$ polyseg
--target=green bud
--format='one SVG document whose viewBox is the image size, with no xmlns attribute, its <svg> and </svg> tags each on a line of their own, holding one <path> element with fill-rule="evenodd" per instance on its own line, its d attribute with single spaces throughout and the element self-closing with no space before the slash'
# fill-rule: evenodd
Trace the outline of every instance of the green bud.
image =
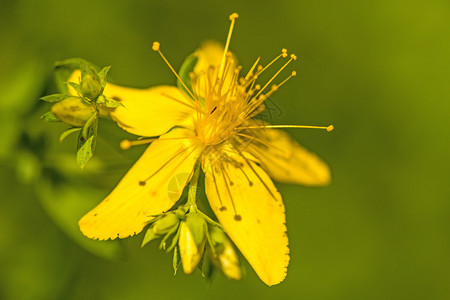
<svg viewBox="0 0 450 300">
<path fill-rule="evenodd" d="M 72 126 L 77 127 L 83 127 L 85 124 L 96 112 L 95 108 L 90 105 L 86 104 L 80 97 L 71 96 L 61 101 L 56 103 L 52 106 L 51 111 L 58 119 Z"/>
<path fill-rule="evenodd" d="M 161 219 L 153 223 L 152 229 L 154 233 L 162 235 L 163 234 L 167 233 L 173 229 L 174 227 L 178 226 L 179 221 L 180 221 L 175 212 L 169 212 L 164 215 Z"/>
<path fill-rule="evenodd" d="M 221 270 L 226 277 L 236 280 L 240 280 L 242 276 L 240 264 L 238 255 L 232 244 L 232 243 L 223 230 L 216 227 L 212 226 L 209 232 L 211 240 L 212 246 L 214 247 L 214 251 L 210 250 L 210 256 L 215 266 Z"/>
<path fill-rule="evenodd" d="M 103 87 L 101 83 L 100 79 L 97 73 L 94 68 L 88 65 L 81 65 L 82 76 L 80 86 L 81 91 L 82 95 L 94 101 L 103 93 Z"/>
<path fill-rule="evenodd" d="M 186 220 L 181 222 L 179 241 L 178 240 L 181 258 L 182 262 L 183 270 L 186 274 L 191 274 L 195 269 L 199 263 L 203 255 L 204 250 L 206 241 L 206 235 L 207 225 L 205 220 L 200 214 L 196 213 L 188 213 Z"/>
</svg>

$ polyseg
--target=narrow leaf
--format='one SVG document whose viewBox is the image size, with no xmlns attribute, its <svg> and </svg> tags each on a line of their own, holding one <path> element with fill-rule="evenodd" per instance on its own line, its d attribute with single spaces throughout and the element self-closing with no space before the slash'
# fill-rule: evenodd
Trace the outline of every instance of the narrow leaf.
<svg viewBox="0 0 450 300">
<path fill-rule="evenodd" d="M 174 275 L 176 275 L 178 268 L 180 263 L 178 253 L 178 247 L 175 247 L 174 250 L 173 259 L 172 264 L 173 262 Z"/>
<path fill-rule="evenodd" d="M 160 237 L 160 236 L 155 233 L 152 229 L 153 228 L 149 228 L 146 233 L 142 242 L 141 247 L 143 247 L 147 244 L 153 240 L 154 240 Z"/>
<path fill-rule="evenodd" d="M 105 99 L 105 103 L 104 105 L 109 108 L 115 108 L 121 106 L 123 106 L 124 105 L 120 102 L 116 100 L 105 96 L 104 99 Z"/>
<path fill-rule="evenodd" d="M 84 139 L 88 139 L 88 135 L 89 129 L 94 122 L 96 119 L 97 121 L 98 113 L 96 112 L 88 119 L 82 129 L 82 133 L 81 131 L 82 136 Z"/>
<path fill-rule="evenodd" d="M 60 136 L 59 141 L 61 142 L 68 136 L 73 133 L 80 131 L 82 128 L 77 127 L 75 128 L 71 128 L 63 132 Z"/>
<path fill-rule="evenodd" d="M 40 117 L 40 119 L 48 122 L 62 122 L 50 111 L 46 113 Z"/>
<path fill-rule="evenodd" d="M 86 164 L 93 155 L 92 147 L 94 138 L 94 136 L 91 136 L 80 148 L 77 152 L 77 163 L 80 167 L 82 169 L 84 168 Z"/>
<path fill-rule="evenodd" d="M 100 79 L 101 84 L 104 89 L 106 85 L 106 78 L 107 74 L 109 71 L 111 67 L 112 66 L 108 66 L 104 67 L 99 73 L 98 71 L 98 76 Z"/>
<path fill-rule="evenodd" d="M 81 89 L 79 84 L 78 84 L 74 82 L 67 82 L 67 84 L 68 84 L 80 95 L 82 95 Z"/>
<path fill-rule="evenodd" d="M 52 103 L 59 102 L 65 99 L 66 99 L 71 96 L 67 94 L 52 94 L 54 95 L 50 95 L 42 97 L 39 99 L 41 100 Z"/>
</svg>

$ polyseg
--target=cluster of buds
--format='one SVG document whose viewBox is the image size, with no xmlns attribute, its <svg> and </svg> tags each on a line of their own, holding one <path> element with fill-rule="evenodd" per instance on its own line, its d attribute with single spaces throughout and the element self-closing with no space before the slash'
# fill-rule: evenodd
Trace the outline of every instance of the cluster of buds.
<svg viewBox="0 0 450 300">
<path fill-rule="evenodd" d="M 52 122 L 64 122 L 72 127 L 61 134 L 60 141 L 64 140 L 67 136 L 73 133 L 79 133 L 77 147 L 77 163 L 82 169 L 93 154 L 95 150 L 97 134 L 98 120 L 98 116 L 106 116 L 122 103 L 103 94 L 106 84 L 105 79 L 110 67 L 105 67 L 99 72 L 90 64 L 83 60 L 79 59 L 71 60 L 58 64 L 60 65 L 69 64 L 76 65 L 70 74 L 69 80 L 74 80 L 78 82 L 67 81 L 61 91 L 63 93 L 46 96 L 40 99 L 53 104 L 50 111 L 43 115 L 41 119 Z"/>
<path fill-rule="evenodd" d="M 196 208 L 187 208 L 184 206 L 176 210 L 165 213 L 155 218 L 146 233 L 142 245 L 143 246 L 155 239 L 161 238 L 160 249 L 165 250 L 167 252 L 174 250 L 173 266 L 176 274 L 178 267 L 181 263 L 184 273 L 189 274 L 193 273 L 197 267 L 201 268 L 204 265 L 208 265 L 205 260 L 211 260 L 213 266 L 222 271 L 225 276 L 231 279 L 239 280 L 241 277 L 241 269 L 238 255 L 230 240 L 220 226 Z M 167 244 L 168 239 L 173 236 L 170 245 Z"/>
</svg>

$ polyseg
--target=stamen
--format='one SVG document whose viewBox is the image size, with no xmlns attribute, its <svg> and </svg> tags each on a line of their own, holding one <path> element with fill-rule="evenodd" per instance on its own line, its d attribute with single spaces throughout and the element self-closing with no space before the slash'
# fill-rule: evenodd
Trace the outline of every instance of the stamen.
<svg viewBox="0 0 450 300">
<path fill-rule="evenodd" d="M 248 182 L 250 187 L 253 186 L 253 182 L 250 180 L 248 176 L 242 168 L 243 167 L 238 166 L 237 168 L 240 169 L 240 170 L 246 178 Z"/>
<path fill-rule="evenodd" d="M 139 182 L 140 185 L 146 185 L 142 183 L 146 183 L 148 181 L 157 174 L 164 168 L 168 166 L 172 161 L 187 150 L 192 147 L 193 149 L 187 154 L 185 156 L 175 167 L 174 170 L 178 169 L 181 164 L 189 158 L 190 158 L 192 153 L 197 149 L 197 145 L 189 145 L 191 146 L 184 147 L 180 149 L 168 160 L 159 168 L 151 175 L 144 180 Z M 171 178 L 167 178 L 162 182 L 169 180 Z M 173 176 L 172 174 L 168 174 L 169 177 Z"/>
<path fill-rule="evenodd" d="M 186 106 L 197 111 L 198 112 L 205 113 L 202 111 L 197 107 L 191 105 L 176 98 L 172 96 L 165 93 L 162 93 L 162 95 L 181 104 Z M 197 103 L 196 101 L 195 103 Z"/>
<path fill-rule="evenodd" d="M 221 161 L 219 161 L 220 166 L 222 173 L 223 180 L 225 184 L 230 200 L 235 214 L 234 218 L 236 221 L 240 221 L 242 219 L 240 215 L 238 215 L 233 198 L 231 192 L 230 188 L 227 182 L 227 179 L 225 175 L 226 174 L 223 166 Z M 230 185 L 233 185 L 231 181 L 230 180 Z"/>
<path fill-rule="evenodd" d="M 235 149 L 238 153 L 244 160 L 251 170 L 255 175 L 258 179 L 263 185 L 268 192 L 273 198 L 275 201 L 279 201 L 277 199 L 265 182 L 256 171 L 251 164 L 251 163 L 238 148 L 235 147 Z"/>
<path fill-rule="evenodd" d="M 216 189 L 216 192 L 218 196 L 220 205 L 221 207 L 218 209 L 221 211 L 225 211 L 226 209 L 226 208 L 223 204 L 219 191 L 219 190 L 216 179 L 215 174 L 213 167 L 212 165 L 211 168 L 211 172 L 213 179 L 214 185 Z"/>
<path fill-rule="evenodd" d="M 259 56 L 249 71 L 245 78 L 245 80 L 248 80 L 251 76 L 254 70 L 258 64 L 260 60 L 260 58 Z"/>
<path fill-rule="evenodd" d="M 168 138 L 153 138 L 143 139 L 132 141 L 125 139 L 120 142 L 120 148 L 123 150 L 127 150 L 131 148 L 133 146 L 149 144 L 153 142 L 160 141 L 174 140 L 187 139 L 195 139 L 198 137 L 194 136 L 192 137 L 188 137 Z"/>
<path fill-rule="evenodd" d="M 198 101 L 197 99 L 190 90 L 191 89 L 188 89 L 186 85 L 175 70 L 163 54 L 160 50 L 160 43 L 156 41 L 153 44 L 152 49 L 156 52 L 158 52 L 167 65 L 177 78 L 182 84 L 183 86 L 189 93 L 194 100 Z"/>
<path fill-rule="evenodd" d="M 258 129 L 277 128 L 300 128 L 307 129 L 305 128 L 312 129 L 324 129 L 328 132 L 331 132 L 334 128 L 334 126 L 333 125 L 325 126 L 317 126 L 297 125 L 258 125 L 256 126 L 250 126 L 240 127 L 236 127 L 235 130 L 250 129 Z"/>
<path fill-rule="evenodd" d="M 292 60 L 296 60 L 298 58 L 293 54 L 291 54 L 291 56 L 290 60 L 283 65 L 263 87 L 258 93 L 255 97 L 255 98 L 261 94 L 269 85 L 283 70 L 283 69 L 287 67 L 287 66 Z"/>
<path fill-rule="evenodd" d="M 236 13 L 234 13 L 230 15 L 229 18 L 231 22 L 229 31 L 223 55 L 222 60 L 219 71 L 218 76 L 219 79 L 221 79 L 223 75 L 223 73 L 225 62 L 226 55 L 228 52 L 228 50 L 232 34 L 234 28 L 235 20 L 240 16 Z"/>
<path fill-rule="evenodd" d="M 284 155 L 286 152 L 286 151 L 281 149 L 278 147 L 263 140 L 253 136 L 241 133 L 238 133 L 235 135 L 240 136 L 246 138 L 251 139 L 264 145 L 270 148 L 273 148 L 283 153 Z"/>
<path fill-rule="evenodd" d="M 287 53 L 285 52 L 283 52 L 284 50 L 288 51 L 286 49 L 282 49 L 282 51 L 282 53 L 273 59 L 269 64 L 264 67 L 260 66 L 258 66 L 258 73 L 257 71 L 256 76 L 258 76 L 264 72 L 267 69 L 281 57 L 285 58 L 286 56 L 287 58 Z"/>
<path fill-rule="evenodd" d="M 178 156 L 184 152 L 188 148 L 181 148 L 168 160 L 159 168 L 151 175 L 144 180 L 139 181 L 139 185 L 144 186 L 147 181 L 149 180 L 158 173 L 165 167 L 170 163 Z M 194 149 L 195 151 L 195 148 Z"/>
<path fill-rule="evenodd" d="M 277 85 L 278 88 L 282 86 L 284 84 L 291 78 L 297 75 L 296 71 L 292 71 L 291 75 L 281 82 L 281 83 Z"/>
</svg>

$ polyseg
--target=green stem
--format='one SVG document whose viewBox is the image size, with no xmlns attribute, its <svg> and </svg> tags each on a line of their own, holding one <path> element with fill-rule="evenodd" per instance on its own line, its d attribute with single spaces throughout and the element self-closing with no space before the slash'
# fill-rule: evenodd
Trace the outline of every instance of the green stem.
<svg viewBox="0 0 450 300">
<path fill-rule="evenodd" d="M 187 207 L 197 209 L 196 200 L 197 189 L 199 176 L 200 172 L 200 164 L 197 164 L 192 178 L 189 184 L 188 199 L 186 205 Z"/>
</svg>

